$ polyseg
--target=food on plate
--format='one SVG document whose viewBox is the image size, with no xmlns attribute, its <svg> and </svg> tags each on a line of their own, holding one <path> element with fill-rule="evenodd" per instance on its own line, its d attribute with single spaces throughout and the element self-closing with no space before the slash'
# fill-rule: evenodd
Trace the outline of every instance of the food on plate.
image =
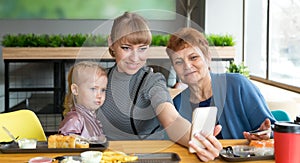
<svg viewBox="0 0 300 163">
<path fill-rule="evenodd" d="M 75 148 L 89 148 L 89 143 L 86 141 L 81 140 L 77 140 L 75 143 Z"/>
<path fill-rule="evenodd" d="M 57 134 L 55 135 L 50 135 L 48 138 L 48 148 L 75 148 L 75 146 L 76 138 L 72 136 L 66 136 Z"/>
<path fill-rule="evenodd" d="M 233 154 L 238 156 L 241 157 L 248 157 L 255 154 L 255 147 L 254 147 L 247 145 L 234 145 L 233 147 L 232 145 Z"/>
<path fill-rule="evenodd" d="M 89 143 L 85 141 L 83 141 L 79 139 L 74 136 L 66 136 L 58 134 L 54 134 L 56 135 L 50 135 L 48 138 L 48 148 L 89 148 Z"/>
<path fill-rule="evenodd" d="M 267 147 L 272 148 L 274 147 L 274 140 L 272 139 L 268 139 L 270 140 L 251 140 L 251 141 L 249 145 L 252 146 L 259 148 Z"/>
<path fill-rule="evenodd" d="M 138 160 L 138 156 L 132 155 L 128 155 L 122 152 L 116 151 L 107 150 L 103 152 L 102 159 L 100 163 L 115 163 L 126 162 L 130 162 Z"/>
<path fill-rule="evenodd" d="M 250 144 L 248 145 L 253 147 L 257 148 L 256 149 L 255 155 L 258 156 L 273 155 L 274 153 L 274 140 L 272 139 L 268 139 L 270 140 L 251 140 Z"/>
</svg>

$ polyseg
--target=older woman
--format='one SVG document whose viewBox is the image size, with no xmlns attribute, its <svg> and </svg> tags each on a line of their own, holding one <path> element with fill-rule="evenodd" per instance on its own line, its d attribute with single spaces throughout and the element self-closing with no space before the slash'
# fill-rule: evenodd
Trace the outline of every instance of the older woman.
<svg viewBox="0 0 300 163">
<path fill-rule="evenodd" d="M 258 136 L 250 134 L 244 131 L 257 130 L 255 129 L 263 130 L 270 129 L 271 123 L 276 122 L 258 88 L 249 80 L 245 77 L 236 73 L 229 73 L 217 74 L 210 72 L 210 66 L 211 56 L 208 49 L 208 43 L 204 35 L 195 29 L 189 28 L 184 28 L 172 34 L 167 46 L 167 52 L 171 60 L 173 66 L 180 80 L 189 87 L 174 98 L 174 104 L 182 116 L 191 121 L 193 110 L 197 107 L 217 106 L 218 110 L 218 114 L 217 118 L 218 122 L 222 127 L 222 132 L 216 137 L 227 139 L 232 139 L 246 138 L 250 140 L 255 139 L 269 139 L 271 134 L 265 134 Z"/>
</svg>

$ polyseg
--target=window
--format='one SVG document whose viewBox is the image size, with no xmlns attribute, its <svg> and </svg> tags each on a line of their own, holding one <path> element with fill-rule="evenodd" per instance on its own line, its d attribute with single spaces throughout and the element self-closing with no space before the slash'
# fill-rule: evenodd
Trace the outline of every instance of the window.
<svg viewBox="0 0 300 163">
<path fill-rule="evenodd" d="M 300 87 L 300 11 L 300 1 L 296 0 L 287 0 L 283 1 L 279 0 L 271 0 L 269 6 L 270 6 L 269 37 L 269 79 L 290 85 Z"/>
<path fill-rule="evenodd" d="M 245 62 L 248 66 L 250 70 L 251 75 L 254 75 L 262 78 L 266 77 L 267 72 L 266 71 L 266 40 L 267 10 L 267 1 L 255 0 L 248 0 L 245 4 L 245 37 L 244 35 L 245 41 L 245 46 L 244 44 L 245 50 Z"/>
<path fill-rule="evenodd" d="M 300 74 L 299 76 L 300 68 L 300 26 L 300 2 L 296 0 L 288 0 L 284 1 L 276 0 L 263 1 L 259 0 L 245 0 L 245 33 L 244 37 L 245 41 L 244 51 L 245 61 L 251 71 L 251 75 L 255 78 L 261 79 L 268 83 L 292 90 L 293 91 L 300 92 Z"/>
</svg>

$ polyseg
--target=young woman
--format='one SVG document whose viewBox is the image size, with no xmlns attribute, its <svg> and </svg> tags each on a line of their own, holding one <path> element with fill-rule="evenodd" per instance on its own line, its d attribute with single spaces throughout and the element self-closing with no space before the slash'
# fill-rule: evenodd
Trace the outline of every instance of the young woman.
<svg viewBox="0 0 300 163">
<path fill-rule="evenodd" d="M 100 137 L 103 136 L 102 125 L 96 117 L 96 110 L 100 108 L 104 102 L 105 98 L 105 93 L 107 85 L 107 76 L 105 70 L 98 63 L 90 61 L 83 61 L 77 63 L 69 70 L 68 79 L 68 91 L 64 103 L 64 118 L 59 127 L 59 133 L 65 135 L 75 134 L 80 135 L 91 140 L 96 140 Z"/>
<path fill-rule="evenodd" d="M 138 140 L 149 139 L 166 139 L 166 132 L 170 139 L 187 147 L 190 145 L 195 148 L 200 159 L 205 160 L 210 160 L 217 157 L 222 146 L 213 135 L 206 135 L 205 139 L 200 133 L 197 138 L 204 142 L 213 142 L 214 146 L 208 146 L 207 149 L 201 149 L 192 143 L 189 144 L 191 123 L 179 115 L 174 106 L 166 85 L 165 78 L 159 73 L 153 73 L 150 68 L 145 65 L 147 60 L 147 51 L 152 39 L 151 33 L 145 20 L 137 14 L 125 12 L 124 14 L 114 20 L 109 40 L 109 52 L 115 58 L 116 64 L 108 70 L 108 85 L 106 95 L 107 98 L 97 115 L 103 124 L 103 129 L 109 140 L 132 139 Z"/>
</svg>

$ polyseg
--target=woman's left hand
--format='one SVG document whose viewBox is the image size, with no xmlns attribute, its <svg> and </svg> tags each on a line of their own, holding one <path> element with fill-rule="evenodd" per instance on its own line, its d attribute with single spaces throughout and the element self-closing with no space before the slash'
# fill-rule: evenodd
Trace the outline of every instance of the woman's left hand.
<svg viewBox="0 0 300 163">
<path fill-rule="evenodd" d="M 250 141 L 253 140 L 265 140 L 270 139 L 271 132 L 266 133 L 266 134 L 259 135 L 249 134 L 251 133 L 244 131 L 246 132 L 243 132 L 244 137 Z M 258 129 L 259 130 L 271 130 L 271 122 L 268 118 L 266 119 L 265 120 Z"/>
</svg>

